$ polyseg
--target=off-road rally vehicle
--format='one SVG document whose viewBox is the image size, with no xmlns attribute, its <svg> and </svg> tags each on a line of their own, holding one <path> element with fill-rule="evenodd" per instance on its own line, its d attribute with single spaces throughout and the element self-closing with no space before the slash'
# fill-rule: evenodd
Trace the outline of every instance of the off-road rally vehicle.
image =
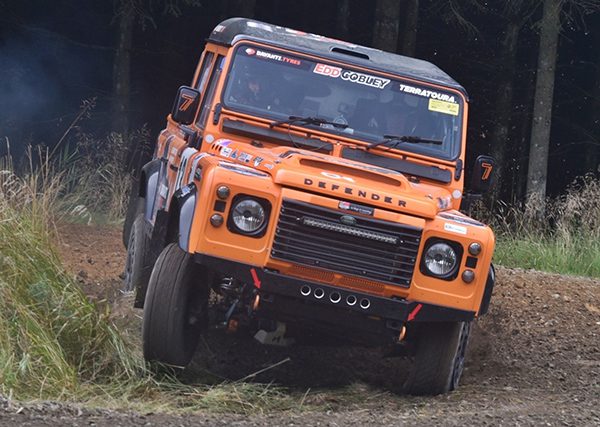
<svg viewBox="0 0 600 427">
<path fill-rule="evenodd" d="M 468 98 L 462 87 L 432 63 L 247 19 L 231 18 L 216 26 L 210 35 L 191 84 L 179 90 L 165 129 L 160 133 L 152 160 L 144 166 L 134 187 L 123 234 L 127 252 L 125 289 L 135 292 L 135 307 L 143 307 L 143 350 L 146 360 L 158 365 L 187 366 L 205 329 L 219 326 L 229 331 L 248 332 L 264 344 L 290 344 L 295 336 L 314 331 L 365 345 L 386 346 L 414 360 L 404 390 L 414 394 L 439 394 L 455 389 L 461 375 L 472 321 L 487 312 L 495 279 L 491 260 L 496 239 L 489 227 L 459 212 L 462 199 L 472 199 L 487 189 L 493 164 L 489 157 L 479 156 L 471 172 L 470 194 L 463 194 Z"/>
</svg>

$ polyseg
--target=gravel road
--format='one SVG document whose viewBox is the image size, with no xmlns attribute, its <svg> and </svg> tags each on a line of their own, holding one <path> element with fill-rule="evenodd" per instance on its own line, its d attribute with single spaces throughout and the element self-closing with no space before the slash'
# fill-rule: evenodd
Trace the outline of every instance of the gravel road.
<svg viewBox="0 0 600 427">
<path fill-rule="evenodd" d="M 600 280 L 513 269 L 498 268 L 498 280 L 489 314 L 476 323 L 463 379 L 458 390 L 447 395 L 427 398 L 400 395 L 397 391 L 406 371 L 407 362 L 382 355 L 379 351 L 347 347 L 303 345 L 284 349 L 263 347 L 246 338 L 209 335 L 200 346 L 201 355 L 194 362 L 188 374 L 190 382 L 203 369 L 228 379 L 236 380 L 289 357 L 290 361 L 258 376 L 256 381 L 278 384 L 295 393 L 306 393 L 306 403 L 326 403 L 330 409 L 324 412 L 297 410 L 248 416 L 201 413 L 180 415 L 159 413 L 145 414 L 123 411 L 88 408 L 72 404 L 49 402 L 21 404 L 0 397 L 0 426 L 167 426 L 240 425 L 255 426 L 278 425 L 301 426 L 389 425 L 484 426 L 514 425 L 583 426 L 600 425 Z M 60 249 L 66 264 L 90 296 L 115 301 L 118 315 L 130 309 L 119 303 L 118 289 L 124 256 L 119 230 L 109 227 L 71 226 L 63 231 Z"/>
</svg>

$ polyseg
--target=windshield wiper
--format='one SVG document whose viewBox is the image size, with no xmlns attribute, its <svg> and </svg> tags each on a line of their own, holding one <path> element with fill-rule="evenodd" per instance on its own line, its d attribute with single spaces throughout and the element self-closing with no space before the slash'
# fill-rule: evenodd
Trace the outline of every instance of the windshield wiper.
<svg viewBox="0 0 600 427">
<path fill-rule="evenodd" d="M 280 125 L 287 124 L 292 125 L 290 124 L 300 123 L 316 125 L 330 125 L 337 128 L 344 129 L 349 126 L 346 124 L 338 123 L 322 118 L 314 116 L 304 116 L 306 117 L 292 115 L 286 119 L 278 121 L 274 121 L 269 124 L 269 127 L 272 128 Z"/>
<path fill-rule="evenodd" d="M 394 147 L 401 143 L 428 143 L 438 145 L 443 145 L 443 140 L 438 140 L 423 138 L 419 136 L 408 136 L 388 135 L 384 135 L 382 140 L 374 142 L 368 145 L 368 149 L 376 147 L 380 145 L 384 145 L 392 144 L 392 147 Z"/>
</svg>

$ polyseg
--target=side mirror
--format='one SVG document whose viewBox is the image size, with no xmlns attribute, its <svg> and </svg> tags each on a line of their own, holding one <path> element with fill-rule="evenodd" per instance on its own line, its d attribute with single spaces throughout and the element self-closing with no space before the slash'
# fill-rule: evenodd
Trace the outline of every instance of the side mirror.
<svg viewBox="0 0 600 427">
<path fill-rule="evenodd" d="M 477 157 L 472 173 L 471 192 L 481 194 L 485 193 L 489 189 L 492 179 L 492 174 L 495 162 L 491 156 L 481 155 Z"/>
<path fill-rule="evenodd" d="M 174 121 L 183 125 L 188 125 L 192 123 L 194 119 L 200 103 L 200 92 L 190 87 L 185 86 L 181 86 L 178 91 L 172 110 L 171 115 Z"/>
</svg>

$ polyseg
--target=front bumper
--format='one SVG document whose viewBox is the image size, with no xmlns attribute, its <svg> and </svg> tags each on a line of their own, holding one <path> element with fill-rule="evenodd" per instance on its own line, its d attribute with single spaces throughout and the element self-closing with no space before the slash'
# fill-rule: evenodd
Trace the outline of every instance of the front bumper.
<svg viewBox="0 0 600 427">
<path fill-rule="evenodd" d="M 194 257 L 194 261 L 212 270 L 234 278 L 244 283 L 253 284 L 261 296 L 258 314 L 273 319 L 287 322 L 305 324 L 321 329 L 338 331 L 343 328 L 349 335 L 375 338 L 396 336 L 403 325 L 414 322 L 468 321 L 474 319 L 475 313 L 416 301 L 386 298 L 348 289 L 337 287 L 295 277 L 283 275 L 278 272 L 225 259 L 197 253 Z"/>
</svg>

